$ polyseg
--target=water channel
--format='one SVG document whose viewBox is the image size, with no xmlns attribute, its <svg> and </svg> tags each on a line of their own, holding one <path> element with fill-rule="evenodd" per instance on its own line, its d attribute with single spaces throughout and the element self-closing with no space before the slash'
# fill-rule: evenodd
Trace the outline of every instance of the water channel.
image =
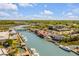
<svg viewBox="0 0 79 59">
<path fill-rule="evenodd" d="M 17 31 L 22 34 L 22 35 L 26 41 L 27 44 L 29 48 L 35 48 L 41 57 L 42 56 L 75 56 L 77 55 L 72 52 L 68 52 L 61 49 L 57 46 L 54 44 L 50 42 L 48 42 L 34 34 L 34 33 L 27 31 Z"/>
</svg>

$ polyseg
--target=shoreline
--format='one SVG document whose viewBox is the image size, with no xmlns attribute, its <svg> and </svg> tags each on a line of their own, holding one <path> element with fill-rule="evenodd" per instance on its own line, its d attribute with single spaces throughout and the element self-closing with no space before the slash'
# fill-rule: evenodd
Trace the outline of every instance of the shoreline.
<svg viewBox="0 0 79 59">
<path fill-rule="evenodd" d="M 25 52 L 27 52 L 26 55 L 28 53 L 30 57 L 32 54 L 30 48 L 28 47 L 27 46 L 24 39 L 23 38 L 20 33 L 17 33 L 18 37 L 19 35 L 20 41 L 22 43 L 20 43 L 23 48 L 24 48 Z"/>
</svg>

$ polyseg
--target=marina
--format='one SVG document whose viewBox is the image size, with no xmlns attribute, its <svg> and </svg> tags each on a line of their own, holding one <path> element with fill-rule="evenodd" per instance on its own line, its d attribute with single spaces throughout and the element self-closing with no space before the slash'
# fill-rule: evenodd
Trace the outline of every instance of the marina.
<svg viewBox="0 0 79 59">
<path fill-rule="evenodd" d="M 46 41 L 34 34 L 34 33 L 26 31 L 17 31 L 22 34 L 23 37 L 27 39 L 27 44 L 29 47 L 30 48 L 35 48 L 41 57 L 42 56 L 76 56 L 78 55 L 72 52 L 71 52 L 63 51 L 65 50 L 58 48 L 60 47 L 56 45 Z"/>
</svg>

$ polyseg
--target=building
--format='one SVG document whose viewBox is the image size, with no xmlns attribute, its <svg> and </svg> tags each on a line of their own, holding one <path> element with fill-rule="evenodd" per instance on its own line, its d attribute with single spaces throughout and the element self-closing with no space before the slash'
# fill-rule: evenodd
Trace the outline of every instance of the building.
<svg viewBox="0 0 79 59">
<path fill-rule="evenodd" d="M 8 38 L 10 39 L 17 39 L 17 34 L 15 35 L 13 35 Z"/>
<path fill-rule="evenodd" d="M 17 32 L 13 29 L 12 29 L 8 31 L 10 32 L 8 33 L 12 34 L 16 34 Z"/>
<path fill-rule="evenodd" d="M 2 32 L 0 32 L 0 42 L 4 42 L 8 39 L 17 39 L 17 35 L 16 31 L 12 30 L 13 31 L 8 32 L 10 31 Z"/>
<path fill-rule="evenodd" d="M 8 31 L 6 32 L 0 32 L 0 42 L 2 42 L 3 40 L 3 42 L 9 38 L 9 32 Z"/>
<path fill-rule="evenodd" d="M 12 30 L 9 30 L 9 39 L 17 39 L 17 33 L 14 29 L 10 29 Z"/>
<path fill-rule="evenodd" d="M 51 36 L 53 40 L 58 41 L 64 39 L 65 37 L 61 35 L 54 35 L 52 36 Z"/>
<path fill-rule="evenodd" d="M 43 37 L 47 36 L 48 34 L 48 32 L 43 30 L 38 30 L 37 33 L 38 36 Z"/>
<path fill-rule="evenodd" d="M 51 30 L 62 31 L 66 31 L 71 30 L 64 25 L 51 25 L 47 28 Z"/>
</svg>

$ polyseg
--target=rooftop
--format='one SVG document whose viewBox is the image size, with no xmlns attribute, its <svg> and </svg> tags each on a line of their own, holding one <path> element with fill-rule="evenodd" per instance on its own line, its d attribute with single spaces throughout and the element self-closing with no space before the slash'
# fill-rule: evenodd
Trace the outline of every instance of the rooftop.
<svg viewBox="0 0 79 59">
<path fill-rule="evenodd" d="M 9 34 L 8 30 L 7 32 L 0 32 L 0 40 L 3 40 L 8 39 Z"/>
</svg>

